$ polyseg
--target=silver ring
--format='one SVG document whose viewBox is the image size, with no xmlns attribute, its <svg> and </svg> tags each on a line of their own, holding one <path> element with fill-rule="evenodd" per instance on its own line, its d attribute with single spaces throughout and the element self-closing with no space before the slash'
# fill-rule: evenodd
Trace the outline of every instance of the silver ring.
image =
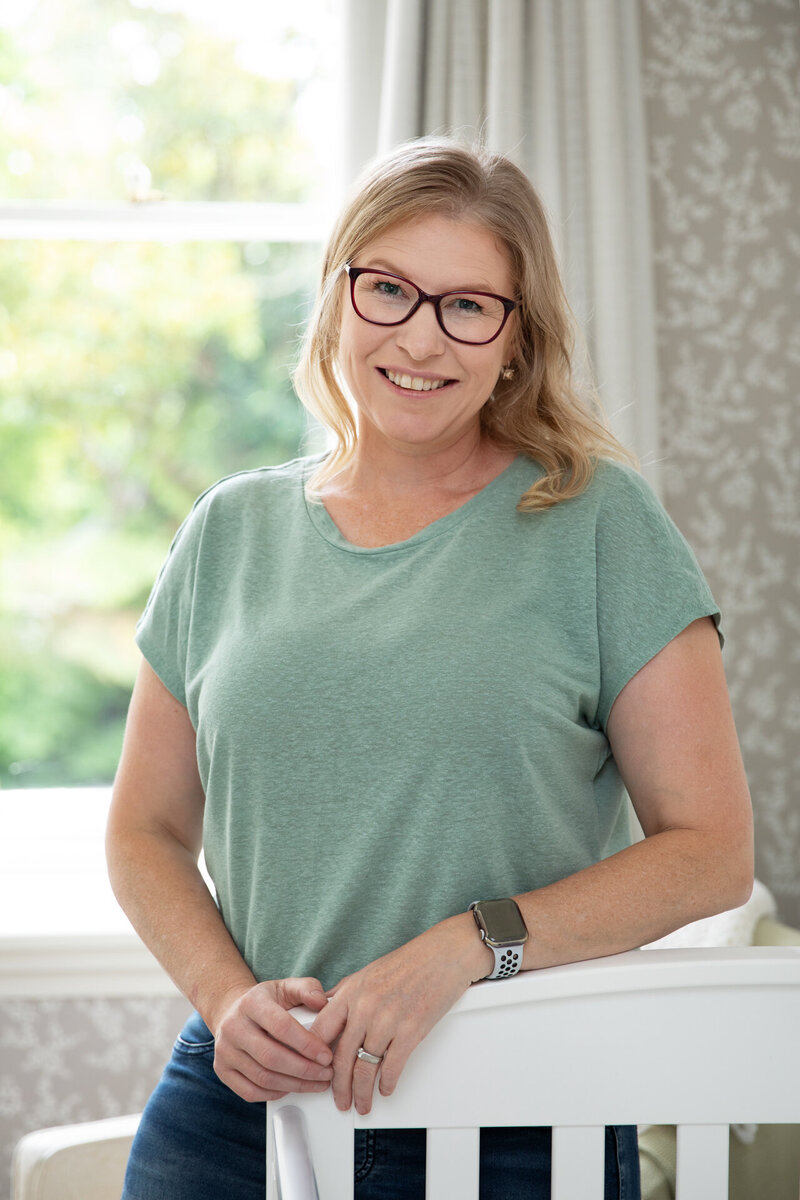
<svg viewBox="0 0 800 1200">
<path fill-rule="evenodd" d="M 363 1046 L 357 1050 L 357 1057 L 362 1060 L 374 1065 L 380 1064 L 383 1060 L 384 1055 L 374 1055 L 365 1050 Z"/>
</svg>

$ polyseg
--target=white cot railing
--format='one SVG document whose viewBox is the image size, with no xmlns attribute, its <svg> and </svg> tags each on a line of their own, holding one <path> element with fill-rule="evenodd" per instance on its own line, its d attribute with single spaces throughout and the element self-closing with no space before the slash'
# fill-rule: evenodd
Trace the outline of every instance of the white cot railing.
<svg viewBox="0 0 800 1200">
<path fill-rule="evenodd" d="M 478 1200 L 478 1151 L 480 1126 L 553 1126 L 552 1200 L 602 1200 L 605 1124 L 667 1124 L 679 1126 L 676 1200 L 727 1200 L 729 1124 L 800 1123 L 800 947 L 749 947 L 744 949 L 648 950 L 521 974 L 507 981 L 474 985 L 413 1053 L 393 1097 L 376 1097 L 371 1114 L 339 1113 L 329 1093 L 291 1096 L 267 1105 L 268 1200 L 348 1200 L 353 1194 L 353 1129 L 427 1127 L 427 1200 Z M 315 1014 L 294 1010 L 308 1024 Z"/>
</svg>

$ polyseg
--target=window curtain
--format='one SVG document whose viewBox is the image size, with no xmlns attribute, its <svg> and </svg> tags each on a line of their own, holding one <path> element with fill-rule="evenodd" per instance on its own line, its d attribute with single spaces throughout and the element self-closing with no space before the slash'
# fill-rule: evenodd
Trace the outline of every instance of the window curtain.
<svg viewBox="0 0 800 1200">
<path fill-rule="evenodd" d="M 508 155 L 530 176 L 548 209 L 569 297 L 585 336 L 604 404 L 617 435 L 640 456 L 651 483 L 658 488 L 657 381 L 644 104 L 640 71 L 639 0 L 346 0 L 345 55 L 345 174 L 349 183 L 368 159 L 402 141 L 425 134 L 446 133 L 468 141 L 479 137 L 491 148 Z"/>
</svg>

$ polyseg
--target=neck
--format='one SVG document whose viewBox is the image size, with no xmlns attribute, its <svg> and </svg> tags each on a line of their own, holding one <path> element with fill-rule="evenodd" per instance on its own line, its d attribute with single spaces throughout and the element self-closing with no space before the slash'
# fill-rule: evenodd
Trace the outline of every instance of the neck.
<svg viewBox="0 0 800 1200">
<path fill-rule="evenodd" d="M 398 499 L 407 496 L 438 492 L 460 493 L 481 487 L 513 461 L 514 453 L 499 448 L 485 437 L 479 429 L 443 448 L 395 446 L 388 444 L 372 445 L 370 437 L 360 438 L 354 457 L 342 473 L 332 482 L 335 490 Z"/>
</svg>

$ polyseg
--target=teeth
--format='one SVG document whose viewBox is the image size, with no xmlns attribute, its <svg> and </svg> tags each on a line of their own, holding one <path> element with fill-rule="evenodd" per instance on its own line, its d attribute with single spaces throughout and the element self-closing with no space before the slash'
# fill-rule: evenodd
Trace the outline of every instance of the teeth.
<svg viewBox="0 0 800 1200">
<path fill-rule="evenodd" d="M 446 381 L 442 380 L 431 380 L 405 374 L 397 374 L 387 370 L 385 373 L 389 380 L 396 385 L 410 390 L 423 391 L 435 390 L 444 386 Z"/>
</svg>

